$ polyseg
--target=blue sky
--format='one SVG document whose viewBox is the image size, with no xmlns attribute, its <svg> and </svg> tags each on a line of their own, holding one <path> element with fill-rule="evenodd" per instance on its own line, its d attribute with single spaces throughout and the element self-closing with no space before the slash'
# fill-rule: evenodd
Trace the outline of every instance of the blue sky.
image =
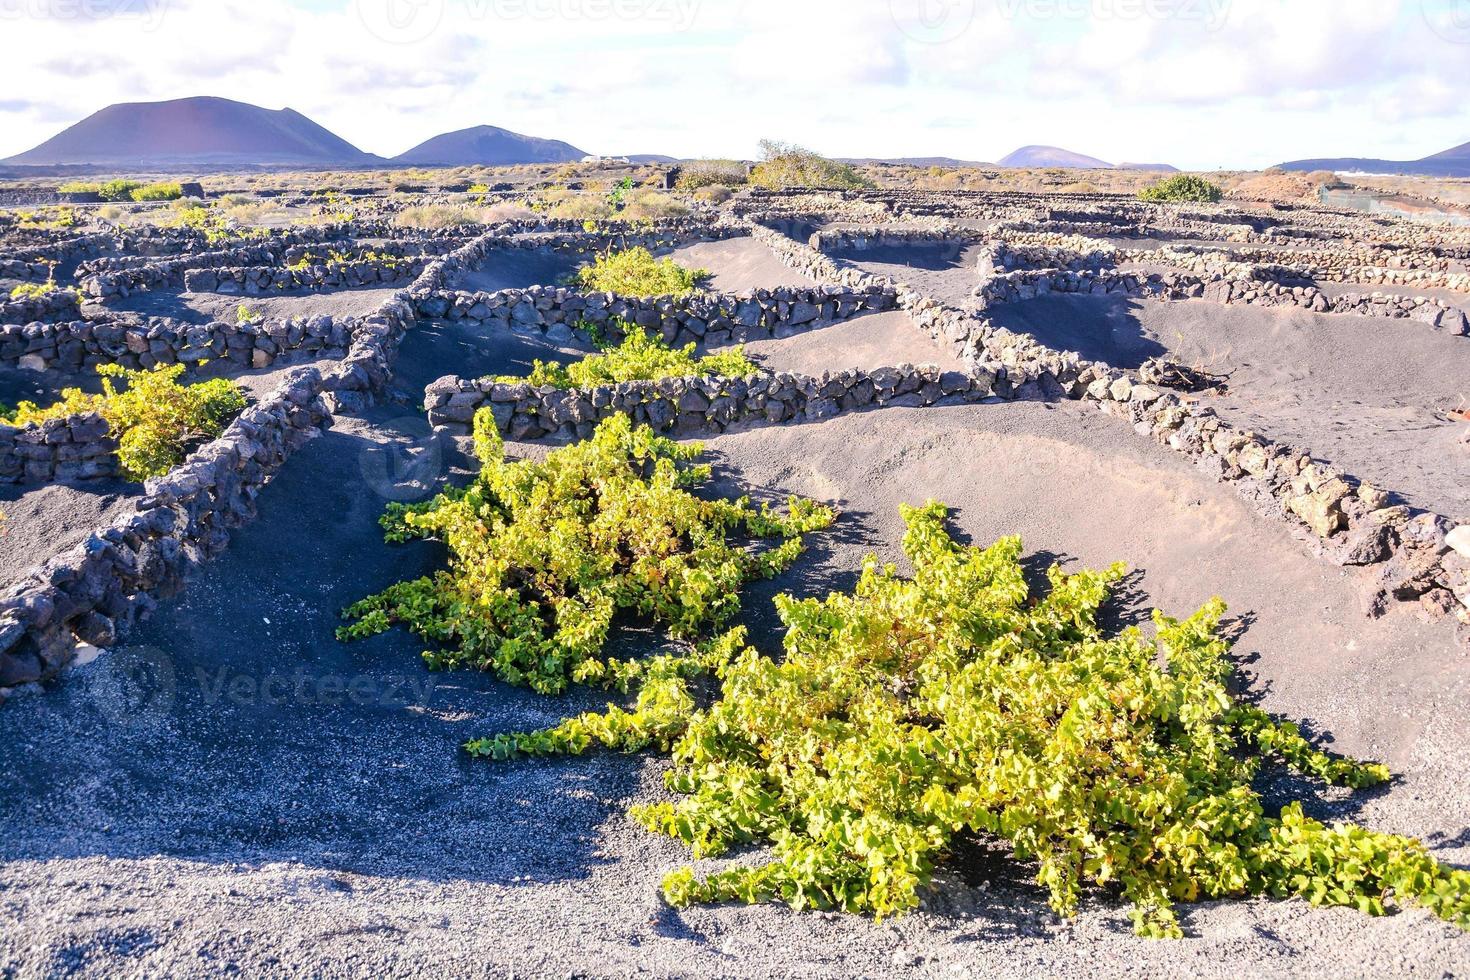
<svg viewBox="0 0 1470 980">
<path fill-rule="evenodd" d="M 949 156 L 992 161 L 1024 143 L 1058 144 L 1112 161 L 1169 162 L 1186 168 L 1261 167 L 1284 159 L 1332 154 L 1416 158 L 1470 139 L 1470 0 L 0 0 L 0 155 L 19 152 L 107 103 L 213 94 L 303 112 L 366 150 L 391 155 L 439 132 L 485 123 L 569 141 L 594 153 L 660 152 L 683 156 L 751 156 L 762 136 L 799 142 L 834 155 Z"/>
</svg>

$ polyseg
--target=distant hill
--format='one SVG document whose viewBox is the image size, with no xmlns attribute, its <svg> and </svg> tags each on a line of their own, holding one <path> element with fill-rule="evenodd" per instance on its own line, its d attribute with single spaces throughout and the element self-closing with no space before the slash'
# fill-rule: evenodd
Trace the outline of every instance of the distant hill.
<svg viewBox="0 0 1470 980">
<path fill-rule="evenodd" d="M 658 154 L 627 154 L 626 157 L 632 164 L 670 164 L 680 162 L 679 158 Z"/>
<path fill-rule="evenodd" d="M 131 170 L 166 169 L 179 166 L 356 166 L 382 163 L 381 157 L 366 153 L 292 109 L 270 110 L 248 104 L 215 97 L 197 97 L 157 102 L 113 104 L 89 116 L 36 147 L 0 162 L 31 166 L 94 165 Z"/>
<path fill-rule="evenodd" d="M 1042 168 L 1111 169 L 1112 165 L 1099 159 L 1053 146 L 1029 145 L 1017 149 L 1000 160 L 998 166 L 1012 168 Z"/>
<path fill-rule="evenodd" d="M 394 163 L 413 165 L 439 165 L 452 166 L 574 162 L 582 160 L 588 153 L 563 141 L 531 137 L 488 125 L 481 125 L 436 136 L 393 158 Z"/>
<path fill-rule="evenodd" d="M 922 167 L 974 168 L 994 167 L 994 164 L 980 161 L 971 161 L 941 156 L 930 157 L 882 158 L 843 158 L 840 162 L 856 165 L 892 165 Z"/>
<path fill-rule="evenodd" d="M 1470 143 L 1466 143 L 1417 160 L 1407 161 L 1397 161 L 1369 158 L 1324 158 L 1290 161 L 1277 165 L 1283 169 L 1297 171 L 1329 170 L 1334 171 L 1354 171 L 1429 176 L 1454 177 L 1470 176 Z"/>
<path fill-rule="evenodd" d="M 1175 173 L 1180 172 L 1178 168 L 1168 164 L 1160 163 L 1140 163 L 1126 162 L 1115 165 L 1115 169 L 1154 172 Z"/>
</svg>

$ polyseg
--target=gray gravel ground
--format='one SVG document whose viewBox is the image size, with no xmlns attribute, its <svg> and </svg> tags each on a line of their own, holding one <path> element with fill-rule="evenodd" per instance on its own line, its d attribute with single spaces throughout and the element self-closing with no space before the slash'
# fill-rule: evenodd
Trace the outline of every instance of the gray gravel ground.
<svg viewBox="0 0 1470 980">
<path fill-rule="evenodd" d="M 708 269 L 712 275 L 705 285 L 709 289 L 725 292 L 745 292 L 760 288 L 768 289 L 783 286 L 801 286 L 814 284 L 815 280 L 783 264 L 768 247 L 750 237 L 739 237 L 720 241 L 697 243 L 669 251 L 668 255 L 683 266 Z"/>
<path fill-rule="evenodd" d="M 847 261 L 870 274 L 889 277 L 949 305 L 964 306 L 971 301 L 971 292 L 981 283 L 976 264 L 984 245 L 962 247 L 951 245 L 902 245 L 855 251 L 834 250 L 831 254 Z"/>
<path fill-rule="evenodd" d="M 940 345 L 916 326 L 905 311 L 889 311 L 865 314 L 846 320 L 829 323 L 782 338 L 754 341 L 744 345 L 746 354 L 767 370 L 795 372 L 818 376 L 823 373 L 854 369 L 868 370 L 903 363 L 940 365 L 944 370 L 959 370 L 963 366 L 951 347 Z"/>
<path fill-rule="evenodd" d="M 434 567 L 435 545 L 384 546 L 373 523 L 386 498 L 417 496 L 431 479 L 464 478 L 454 447 L 428 439 L 388 405 L 312 441 L 262 496 L 260 517 L 179 601 L 166 604 L 126 647 L 75 670 L 56 690 L 14 698 L 0 713 L 0 735 L 9 749 L 0 765 L 0 959 L 18 976 L 76 972 L 89 975 L 442 976 L 1030 976 L 1449 975 L 1470 970 L 1470 942 L 1418 910 L 1380 919 L 1280 902 L 1221 903 L 1189 909 L 1184 942 L 1133 939 L 1122 905 L 1094 896 L 1075 922 L 1056 923 L 1024 870 L 975 845 L 963 848 L 924 911 L 886 923 L 765 906 L 668 910 L 653 889 L 660 874 L 685 860 L 680 846 L 647 834 L 624 816 L 629 803 L 662 797 L 659 759 L 610 755 L 493 765 L 470 762 L 456 748 L 467 737 L 545 724 L 601 700 L 593 693 L 548 700 L 469 673 L 428 674 L 417 656 L 421 643 L 399 631 L 349 646 L 333 640 L 334 612 L 350 600 Z M 1456 749 L 1470 729 L 1466 670 L 1446 630 L 1398 614 L 1376 624 L 1357 617 L 1352 578 L 1308 556 L 1280 527 L 1112 419 L 1067 406 L 1015 405 L 872 411 L 815 425 L 727 434 L 709 442 L 723 482 L 836 499 L 844 515 L 794 572 L 750 591 L 745 604 L 760 643 L 773 638 L 768 596 L 781 587 L 809 593 L 849 585 L 864 551 L 897 554 L 896 502 L 938 495 L 959 507 L 958 527 L 977 540 L 1019 530 L 1034 550 L 1093 563 L 1126 556 L 1143 570 L 1116 613 L 1125 620 L 1153 600 L 1182 613 L 1216 590 L 1230 597 L 1246 628 L 1237 648 L 1267 706 L 1332 732 L 1337 747 L 1382 755 L 1403 775 L 1402 784 L 1360 800 L 1314 799 L 1312 809 L 1427 837 L 1443 860 L 1466 863 L 1466 761 Z"/>
<path fill-rule="evenodd" d="M 1101 297 L 1053 295 L 994 308 L 990 316 L 997 324 L 1034 334 L 1043 343 L 1128 368 L 1165 351 L 1185 363 L 1228 376 L 1228 395 L 1205 399 L 1226 418 L 1339 465 L 1348 472 L 1402 495 L 1408 501 L 1461 520 L 1470 519 L 1470 425 L 1447 417 L 1450 410 L 1470 406 L 1470 340 L 1435 331 L 1413 321 L 1219 305 L 1201 301 L 1158 302 Z"/>
<path fill-rule="evenodd" d="M 108 309 L 177 318 L 194 324 L 215 321 L 236 322 L 239 307 L 243 304 L 253 312 L 268 319 L 325 314 L 336 316 L 362 316 L 371 313 L 393 294 L 407 286 L 406 282 L 388 286 L 253 296 L 159 290 L 141 292 L 109 304 Z"/>
</svg>

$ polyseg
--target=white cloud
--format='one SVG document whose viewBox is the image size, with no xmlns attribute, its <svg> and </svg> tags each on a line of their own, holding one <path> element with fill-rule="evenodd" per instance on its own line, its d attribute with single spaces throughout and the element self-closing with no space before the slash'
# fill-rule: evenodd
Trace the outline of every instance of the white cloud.
<svg viewBox="0 0 1470 980">
<path fill-rule="evenodd" d="M 1187 166 L 1256 165 L 1328 152 L 1423 154 L 1470 139 L 1470 113 L 1461 94 L 1470 51 L 1435 0 L 299 0 L 110 0 L 115 16 L 68 17 L 80 0 L 0 0 L 0 156 L 25 149 L 105 103 L 209 94 L 302 111 L 365 149 L 390 155 L 439 132 L 487 123 L 570 141 L 593 151 L 749 155 L 762 135 L 785 138 L 848 155 L 945 155 L 995 159 L 1023 142 L 1056 143 L 1107 158 L 1157 158 Z M 408 43 L 359 10 L 392 3 L 437 18 Z"/>
</svg>

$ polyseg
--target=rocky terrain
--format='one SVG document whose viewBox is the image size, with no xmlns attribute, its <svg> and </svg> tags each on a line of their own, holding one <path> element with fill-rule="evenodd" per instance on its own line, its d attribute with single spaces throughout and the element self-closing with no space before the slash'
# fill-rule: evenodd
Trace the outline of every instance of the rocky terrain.
<svg viewBox="0 0 1470 980">
<path fill-rule="evenodd" d="M 946 500 L 966 542 L 1019 533 L 1037 564 L 1135 569 L 1106 613 L 1112 625 L 1146 624 L 1150 608 L 1184 616 L 1216 594 L 1228 601 L 1236 688 L 1273 715 L 1300 720 L 1313 744 L 1387 763 L 1393 783 L 1352 795 L 1287 779 L 1259 787 L 1272 807 L 1299 798 L 1310 815 L 1415 836 L 1446 866 L 1470 868 L 1470 697 L 1470 234 L 1462 228 L 1301 205 L 1147 204 L 1117 195 L 884 189 L 835 192 L 743 190 L 718 203 L 678 193 L 679 214 L 635 223 L 477 210 L 484 220 L 428 230 L 399 220 L 408 206 L 447 206 L 442 193 L 299 205 L 300 220 L 228 243 L 189 226 L 121 222 L 45 230 L 0 223 L 0 274 L 77 290 L 67 298 L 5 307 L 0 329 L 0 401 L 50 396 L 102 365 L 188 364 L 188 378 L 229 377 L 250 394 L 246 412 L 172 471 L 139 485 L 118 481 L 107 430 L 86 417 L 0 428 L 0 740 L 0 975 L 981 976 L 1461 975 L 1470 971 L 1470 936 L 1419 908 L 1379 917 L 1269 898 L 1183 905 L 1184 939 L 1140 940 L 1113 891 L 1087 892 L 1076 919 L 1057 919 L 1028 866 L 981 838 L 964 838 L 912 914 L 884 920 L 773 905 L 668 906 L 656 886 L 689 852 L 631 821 L 628 806 L 668 798 L 663 755 L 602 753 L 486 765 L 460 751 L 466 739 L 545 726 L 607 700 L 600 689 L 547 698 L 474 671 L 429 671 L 420 639 L 397 629 L 348 646 L 333 635 L 346 604 L 443 563 L 438 542 L 385 548 L 378 519 L 387 503 L 418 501 L 471 477 L 468 424 L 485 408 L 516 458 L 538 458 L 617 414 L 706 446 L 716 492 L 776 501 L 794 493 L 835 505 L 840 516 L 789 572 L 746 589 L 741 618 L 763 650 L 780 648 L 773 596 L 851 589 L 866 555 L 901 560 L 898 504 Z M 626 323 L 703 355 L 740 347 L 757 365 L 749 377 L 677 377 L 567 389 L 519 382 L 536 361 L 568 363 L 619 337 Z M 585 289 L 573 277 L 596 257 L 634 244 L 710 273 L 690 295 L 636 297 Z M 653 644 L 631 630 L 617 640 L 636 656 Z"/>
</svg>

